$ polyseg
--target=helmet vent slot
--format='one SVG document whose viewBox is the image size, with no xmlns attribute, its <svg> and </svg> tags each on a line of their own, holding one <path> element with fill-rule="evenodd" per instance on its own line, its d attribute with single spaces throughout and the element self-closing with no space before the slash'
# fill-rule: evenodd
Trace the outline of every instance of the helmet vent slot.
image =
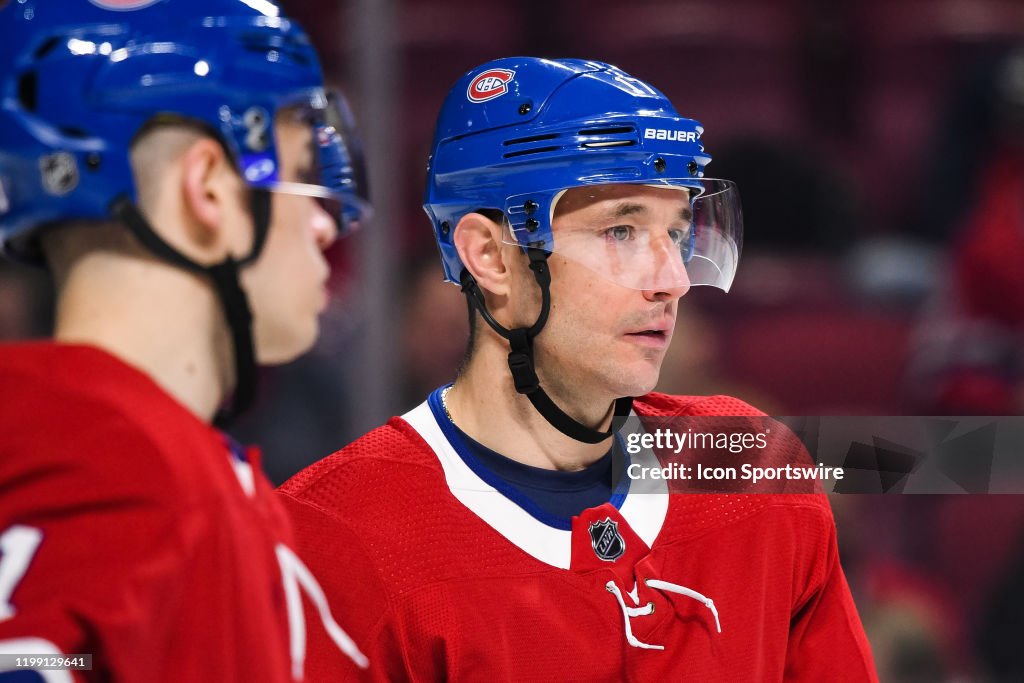
<svg viewBox="0 0 1024 683">
<path fill-rule="evenodd" d="M 61 127 L 60 129 L 61 133 L 70 138 L 83 139 L 90 137 L 86 131 L 80 128 L 70 127 Z"/>
<path fill-rule="evenodd" d="M 34 72 L 29 72 L 22 75 L 18 82 L 18 99 L 25 110 L 35 112 L 37 107 L 37 74 Z"/>
<path fill-rule="evenodd" d="M 619 126 L 617 127 L 589 128 L 580 130 L 578 134 L 584 136 L 597 135 L 608 135 L 629 134 L 637 132 L 634 126 Z"/>
<path fill-rule="evenodd" d="M 273 61 L 284 57 L 303 66 L 307 66 L 310 62 L 304 48 L 308 50 L 308 44 L 303 41 L 289 38 L 282 40 L 280 35 L 267 35 L 255 32 L 249 32 L 240 36 L 240 41 L 245 50 L 257 53 L 269 54 L 275 52 L 280 56 Z"/>
<path fill-rule="evenodd" d="M 62 42 L 62 38 L 59 36 L 52 36 L 44 41 L 34 52 L 34 58 L 39 59 L 43 57 L 55 49 Z"/>
<path fill-rule="evenodd" d="M 507 159 L 510 158 L 528 155 L 545 153 L 559 150 L 562 147 L 556 146 L 545 146 L 536 148 L 526 149 L 505 153 L 502 157 Z"/>
<path fill-rule="evenodd" d="M 551 134 L 547 134 L 515 139 L 507 140 L 503 142 L 503 146 L 509 146 L 549 140 L 558 137 L 558 133 L 553 133 Z"/>
<path fill-rule="evenodd" d="M 636 140 L 612 140 L 610 141 L 588 142 L 582 142 L 581 147 L 588 149 L 613 147 L 636 146 Z"/>
<path fill-rule="evenodd" d="M 585 149 L 593 149 L 615 147 L 636 146 L 639 142 L 635 126 L 629 125 L 627 126 L 606 126 L 582 129 L 578 131 L 581 147 Z"/>
<path fill-rule="evenodd" d="M 545 134 L 506 140 L 502 144 L 506 147 L 527 145 L 550 141 L 561 137 L 561 133 L 547 133 Z M 510 158 L 556 151 L 562 147 L 548 144 L 540 147 L 531 147 L 507 152 L 503 154 L 503 158 Z"/>
</svg>

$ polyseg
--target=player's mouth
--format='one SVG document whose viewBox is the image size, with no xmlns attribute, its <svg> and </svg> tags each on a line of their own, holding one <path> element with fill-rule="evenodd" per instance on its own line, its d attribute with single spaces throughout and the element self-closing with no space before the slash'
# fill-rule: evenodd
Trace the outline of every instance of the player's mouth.
<svg viewBox="0 0 1024 683">
<path fill-rule="evenodd" d="M 659 325 L 656 327 L 627 332 L 624 336 L 633 343 L 653 348 L 663 348 L 667 347 L 670 341 L 672 328 L 668 326 Z"/>
</svg>

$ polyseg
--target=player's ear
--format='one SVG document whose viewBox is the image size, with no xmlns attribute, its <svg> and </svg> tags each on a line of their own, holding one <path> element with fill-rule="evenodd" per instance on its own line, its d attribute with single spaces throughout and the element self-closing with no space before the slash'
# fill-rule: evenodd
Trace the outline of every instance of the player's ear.
<svg viewBox="0 0 1024 683">
<path fill-rule="evenodd" d="M 502 226 L 481 213 L 469 213 L 461 218 L 455 229 L 453 240 L 463 264 L 484 291 L 499 296 L 507 296 L 509 292 L 510 271 L 505 260 L 509 251 L 502 248 L 503 244 L 501 238 Z"/>
<path fill-rule="evenodd" d="M 189 239 L 197 246 L 215 252 L 217 260 L 224 258 L 228 253 L 236 254 L 245 253 L 245 241 L 252 238 L 244 228 L 246 221 L 239 213 L 245 211 L 242 203 L 243 189 L 241 180 L 222 146 L 216 141 L 207 137 L 199 137 L 184 152 L 179 159 L 181 190 Z"/>
</svg>

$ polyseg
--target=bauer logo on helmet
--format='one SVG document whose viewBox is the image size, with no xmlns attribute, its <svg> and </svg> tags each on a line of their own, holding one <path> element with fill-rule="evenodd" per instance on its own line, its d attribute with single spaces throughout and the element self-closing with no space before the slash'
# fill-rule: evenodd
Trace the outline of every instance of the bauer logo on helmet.
<svg viewBox="0 0 1024 683">
<path fill-rule="evenodd" d="M 645 128 L 644 135 L 645 139 L 650 139 L 674 141 L 685 142 L 696 142 L 697 138 L 697 133 L 693 131 L 675 130 L 652 128 Z"/>
</svg>

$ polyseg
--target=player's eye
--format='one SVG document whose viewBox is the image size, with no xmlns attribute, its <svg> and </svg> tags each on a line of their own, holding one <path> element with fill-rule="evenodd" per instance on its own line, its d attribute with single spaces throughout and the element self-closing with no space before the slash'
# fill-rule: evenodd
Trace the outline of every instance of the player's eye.
<svg viewBox="0 0 1024 683">
<path fill-rule="evenodd" d="M 681 245 L 688 239 L 689 233 L 689 229 L 670 229 L 668 232 L 670 238 L 674 244 Z"/>
<path fill-rule="evenodd" d="M 630 240 L 633 236 L 633 230 L 632 226 L 618 225 L 620 226 L 614 226 L 604 231 L 607 240 L 620 242 Z"/>
</svg>

